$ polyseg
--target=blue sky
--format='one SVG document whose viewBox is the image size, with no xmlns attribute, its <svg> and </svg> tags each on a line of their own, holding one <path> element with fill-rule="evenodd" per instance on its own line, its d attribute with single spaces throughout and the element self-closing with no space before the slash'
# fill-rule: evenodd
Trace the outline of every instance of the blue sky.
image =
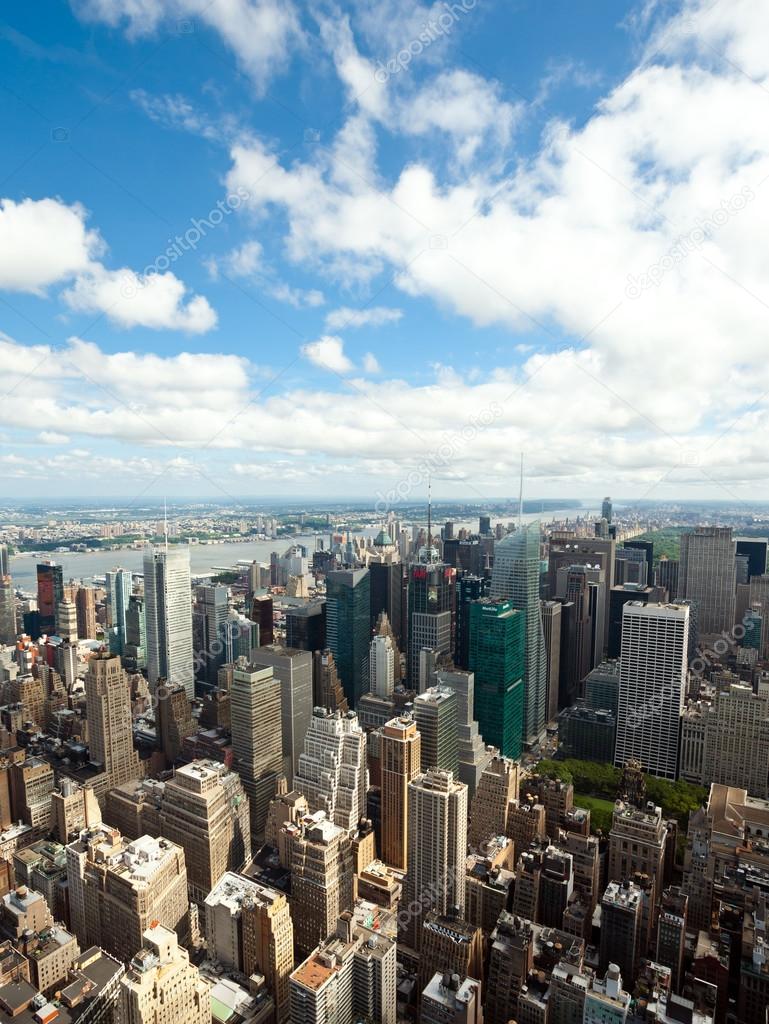
<svg viewBox="0 0 769 1024">
<path fill-rule="evenodd" d="M 11 6 L 0 32 L 3 139 L 0 180 L 0 488 L 9 495 L 190 495 L 417 496 L 431 472 L 437 497 L 490 497 L 513 493 L 519 450 L 526 449 L 532 495 L 763 497 L 766 476 L 761 355 L 766 318 L 765 268 L 749 255 L 767 212 L 760 189 L 768 148 L 760 128 L 768 105 L 765 16 L 744 2 L 649 3 L 477 0 L 452 5 L 360 0 L 339 4 L 265 0 L 47 0 Z M 723 224 L 710 219 L 726 204 Z"/>
</svg>

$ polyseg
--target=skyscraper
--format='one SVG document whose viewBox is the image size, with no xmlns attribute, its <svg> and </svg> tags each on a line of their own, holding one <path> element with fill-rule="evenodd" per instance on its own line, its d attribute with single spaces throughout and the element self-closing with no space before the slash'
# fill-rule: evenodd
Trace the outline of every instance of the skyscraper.
<svg viewBox="0 0 769 1024">
<path fill-rule="evenodd" d="M 327 574 L 326 629 L 328 647 L 332 651 L 338 672 L 349 704 L 353 708 L 357 701 L 369 688 L 368 663 L 370 628 L 370 577 L 367 569 L 335 570 Z"/>
<path fill-rule="evenodd" d="M 143 947 L 135 953 L 120 984 L 120 1006 L 118 1019 L 133 1024 L 175 1024 L 182 1021 L 186 1024 L 208 1024 L 211 1020 L 211 988 L 201 977 L 198 968 L 190 962 L 189 953 L 179 945 L 176 933 L 156 921 L 143 933 Z"/>
<path fill-rule="evenodd" d="M 437 685 L 417 695 L 413 703 L 413 716 L 421 737 L 421 767 L 423 772 L 439 768 L 456 774 L 459 766 L 458 753 L 459 704 L 456 692 L 449 687 Z"/>
<path fill-rule="evenodd" d="M 307 651 L 293 649 L 276 644 L 261 646 L 254 651 L 254 664 L 261 666 L 271 667 L 280 684 L 281 694 L 282 748 L 284 762 L 284 771 L 290 789 L 299 765 L 306 735 L 311 723 L 313 710 L 313 672 L 312 655 Z"/>
<path fill-rule="evenodd" d="M 685 701 L 687 681 L 687 658 L 689 631 L 689 607 L 685 605 L 631 602 L 624 604 L 623 615 L 615 765 L 622 768 L 631 757 L 636 759 L 652 774 L 671 779 L 677 778 L 681 717 Z"/>
<path fill-rule="evenodd" d="M 80 639 L 96 639 L 96 631 L 95 590 L 90 587 L 79 587 L 76 596 L 78 635 Z"/>
<path fill-rule="evenodd" d="M 10 575 L 10 557 L 8 547 L 6 544 L 0 544 L 0 577 Z"/>
<path fill-rule="evenodd" d="M 56 610 L 64 595 L 62 566 L 51 562 L 37 564 L 37 579 L 39 626 L 41 634 L 54 634 L 56 627 Z"/>
<path fill-rule="evenodd" d="M 209 586 L 200 586 L 195 588 L 195 601 L 192 614 L 193 630 L 193 642 L 195 657 L 196 678 L 209 686 L 215 686 L 219 669 L 225 662 L 225 625 L 228 615 L 228 588 L 220 584 Z M 246 654 L 250 655 L 250 647 Z"/>
<path fill-rule="evenodd" d="M 372 638 L 369 654 L 370 691 L 383 698 L 389 698 L 393 692 L 395 680 L 395 649 L 391 638 L 387 635 L 377 635 Z"/>
<path fill-rule="evenodd" d="M 561 665 L 562 604 L 557 601 L 548 600 L 541 602 L 547 671 L 547 721 L 551 722 L 557 718 L 559 710 L 559 685 Z"/>
<path fill-rule="evenodd" d="M 710 635 L 725 631 L 730 632 L 734 629 L 736 573 L 735 559 L 736 553 L 736 544 L 730 527 L 699 526 L 694 531 L 681 534 L 681 541 L 678 585 L 679 597 L 697 602 L 697 627 L 700 635 Z"/>
<path fill-rule="evenodd" d="M 465 867 L 467 844 L 467 787 L 454 779 L 451 772 L 433 769 L 409 782 L 408 805 L 408 865 L 402 906 L 409 908 L 404 930 L 405 944 L 418 951 L 421 940 L 423 918 L 429 908 L 443 915 L 456 906 L 462 915 L 465 901 Z"/>
<path fill-rule="evenodd" d="M 544 734 L 547 720 L 547 665 L 539 595 L 540 575 L 540 524 L 532 521 L 496 543 L 491 588 L 491 598 L 498 601 L 508 600 L 513 607 L 525 613 L 525 652 L 523 706 L 523 738 L 525 743 L 533 743 Z"/>
<path fill-rule="evenodd" d="M 607 496 L 603 500 L 602 505 L 601 516 L 610 524 L 612 520 L 612 513 L 613 511 L 611 498 Z"/>
<path fill-rule="evenodd" d="M 150 547 L 144 553 L 144 578 L 148 679 L 153 689 L 161 677 L 171 685 L 182 685 L 191 699 L 194 694 L 191 588 L 189 551 L 186 547 L 174 546 L 163 549 Z"/>
<path fill-rule="evenodd" d="M 303 909 L 294 916 L 294 929 L 296 947 L 299 954 L 305 956 L 315 948 L 320 938 L 330 935 L 340 914 L 351 909 L 353 905 L 353 870 L 352 843 L 349 833 L 326 818 L 323 811 L 301 819 L 291 845 L 291 905 Z"/>
<path fill-rule="evenodd" d="M 409 784 L 421 772 L 421 737 L 414 720 L 408 715 L 403 715 L 388 722 L 381 730 L 380 746 L 382 823 L 381 828 L 381 858 L 389 866 L 403 872 L 407 867 L 408 806 Z"/>
<path fill-rule="evenodd" d="M 129 571 L 121 568 L 105 573 L 107 596 L 108 626 L 117 631 L 117 648 L 116 653 L 123 654 L 127 640 L 127 625 L 126 618 L 132 591 L 132 575 Z"/>
<path fill-rule="evenodd" d="M 496 746 L 505 757 L 520 757 L 524 733 L 525 613 L 515 608 L 511 602 L 483 599 L 470 605 L 469 665 L 475 676 L 475 705 L 480 732 L 486 744 Z"/>
<path fill-rule="evenodd" d="M 366 737 L 354 712 L 343 714 L 316 707 L 304 740 L 304 751 L 299 758 L 298 769 L 294 779 L 294 789 L 306 797 L 311 813 L 323 810 L 329 819 L 350 832 L 365 815 L 368 778 L 366 751 Z"/>
<path fill-rule="evenodd" d="M 102 765 L 109 778 L 110 789 L 142 776 L 142 769 L 133 742 L 131 698 L 129 683 L 119 657 L 104 651 L 90 657 L 85 681 L 86 709 L 89 728 L 89 747 L 91 760 Z"/>
<path fill-rule="evenodd" d="M 420 652 L 425 648 L 434 651 L 439 655 L 452 653 L 452 626 L 456 570 L 442 563 L 419 563 L 409 566 L 408 601 L 408 665 L 409 683 L 413 689 L 418 689 L 420 684 Z"/>
<path fill-rule="evenodd" d="M 17 637 L 15 608 L 16 604 L 12 580 L 9 575 L 0 575 L 0 645 L 6 644 L 11 645 L 15 643 Z"/>
<path fill-rule="evenodd" d="M 275 795 L 283 764 L 280 684 L 272 669 L 240 662 L 234 670 L 230 693 L 233 766 L 240 776 L 250 801 L 252 835 L 258 839 L 263 838 L 269 804 Z"/>
</svg>

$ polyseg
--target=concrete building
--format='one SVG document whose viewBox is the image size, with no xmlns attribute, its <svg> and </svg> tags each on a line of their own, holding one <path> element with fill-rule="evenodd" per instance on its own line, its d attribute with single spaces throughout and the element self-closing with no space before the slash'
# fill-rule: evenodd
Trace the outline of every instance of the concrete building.
<svg viewBox="0 0 769 1024">
<path fill-rule="evenodd" d="M 498 755 L 494 755 L 482 774 L 471 805 L 470 822 L 468 828 L 468 840 L 471 851 L 483 852 L 484 844 L 498 835 L 508 835 L 508 818 L 511 801 L 517 801 L 519 789 L 519 773 L 518 762 Z"/>
<path fill-rule="evenodd" d="M 483 1024 L 483 1014 L 480 982 L 472 978 L 462 979 L 459 975 L 436 972 L 422 992 L 420 1004 L 420 1024 Z"/>
<path fill-rule="evenodd" d="M 450 687 L 438 685 L 430 687 L 415 697 L 413 704 L 413 716 L 421 737 L 421 765 L 423 773 L 434 768 L 457 773 L 459 764 L 458 747 L 459 708 L 456 692 Z"/>
<path fill-rule="evenodd" d="M 30 826 L 33 838 L 43 837 L 48 834 L 51 826 L 51 797 L 54 787 L 54 774 L 51 765 L 41 757 L 29 757 L 21 761 L 10 764 L 10 786 L 11 806 L 16 820 L 21 821 Z"/>
<path fill-rule="evenodd" d="M 687 688 L 689 621 L 690 608 L 686 605 L 670 604 L 644 604 L 630 602 L 624 605 L 616 745 L 614 762 L 619 768 L 632 758 L 638 759 L 649 773 L 668 779 L 677 779 L 681 722 Z"/>
<path fill-rule="evenodd" d="M 154 919 L 175 931 L 182 941 L 186 941 L 189 930 L 189 914 L 186 870 L 183 850 L 166 839 L 146 836 L 127 843 L 117 830 L 102 826 L 84 832 L 78 840 L 67 847 L 67 877 L 69 890 L 71 926 L 82 947 L 97 944 L 121 960 L 128 961 L 141 946 L 143 933 Z"/>
<path fill-rule="evenodd" d="M 254 653 L 254 663 L 259 666 L 271 667 L 280 684 L 281 705 L 282 746 L 284 762 L 284 772 L 290 789 L 293 784 L 293 779 L 299 768 L 299 760 L 303 750 L 305 738 L 311 723 L 314 703 L 313 698 L 313 672 L 312 655 L 309 651 L 289 648 L 277 644 L 261 645 Z"/>
<path fill-rule="evenodd" d="M 720 634 L 723 630 L 730 634 L 735 625 L 736 544 L 730 527 L 701 526 L 690 532 L 685 532 L 681 535 L 678 583 L 678 597 L 697 602 L 698 610 L 698 628 L 700 635 Z"/>
<path fill-rule="evenodd" d="M 352 841 L 348 832 L 328 819 L 323 811 L 306 817 L 296 826 L 286 826 L 292 834 L 291 851 L 291 884 L 292 904 L 301 907 L 301 913 L 295 915 L 295 944 L 299 954 L 306 956 L 315 948 L 319 937 L 330 935 L 340 914 L 353 906 L 353 868 Z"/>
<path fill-rule="evenodd" d="M 187 951 L 179 946 L 177 933 L 156 922 L 144 931 L 142 946 L 131 959 L 128 969 L 121 981 L 119 1018 L 123 1024 L 194 1024 L 211 1024 L 211 992 L 209 986 L 201 977 L 197 967 L 191 964 Z"/>
<path fill-rule="evenodd" d="M 382 813 L 381 836 L 381 858 L 388 866 L 403 871 L 407 869 L 409 784 L 421 773 L 421 736 L 413 719 L 408 714 L 390 720 L 381 730 L 380 747 L 381 801 Z"/>
<path fill-rule="evenodd" d="M 655 880 L 655 904 L 659 903 L 664 883 L 666 848 L 668 837 L 667 825 L 662 816 L 661 808 L 649 803 L 644 810 L 616 800 L 609 840 L 609 878 L 617 881 L 631 878 L 636 874 L 646 875 Z M 625 971 L 625 977 L 631 977 L 630 972 Z"/>
<path fill-rule="evenodd" d="M 418 951 L 421 938 L 422 922 L 426 907 L 444 915 L 455 906 L 461 915 L 464 905 L 464 882 L 467 841 L 467 787 L 454 779 L 451 772 L 433 768 L 409 783 L 408 804 L 408 864 L 404 894 L 404 905 L 410 908 L 404 931 L 405 944 Z"/>
<path fill-rule="evenodd" d="M 230 696 L 233 766 L 240 776 L 250 803 L 252 837 L 263 839 L 269 803 L 275 795 L 283 768 L 281 702 L 280 681 L 275 677 L 273 668 L 261 668 L 242 659 L 234 668 Z"/>
<path fill-rule="evenodd" d="M 85 681 L 86 703 L 90 757 L 107 775 L 109 789 L 142 776 L 143 770 L 133 743 L 133 737 L 130 687 L 119 657 L 102 650 L 90 657 Z"/>
<path fill-rule="evenodd" d="M 608 884 L 601 901 L 601 917 L 600 964 L 601 970 L 606 971 L 611 964 L 616 964 L 626 977 L 635 979 L 641 956 L 645 953 L 641 943 L 643 903 L 641 891 L 638 886 L 629 881 L 618 882 L 613 881 Z"/>
<path fill-rule="evenodd" d="M 430 911 L 425 914 L 422 926 L 419 962 L 419 989 L 423 990 L 436 972 L 482 979 L 484 972 L 484 933 L 480 927 L 469 922 L 453 910 L 446 914 Z"/>
</svg>

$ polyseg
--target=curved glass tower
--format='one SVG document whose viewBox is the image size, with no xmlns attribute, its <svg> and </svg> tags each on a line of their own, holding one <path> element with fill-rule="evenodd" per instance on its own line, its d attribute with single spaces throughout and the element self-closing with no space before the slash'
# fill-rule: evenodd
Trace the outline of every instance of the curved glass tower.
<svg viewBox="0 0 769 1024">
<path fill-rule="evenodd" d="M 536 521 L 525 524 L 495 544 L 490 597 L 496 600 L 509 600 L 514 608 L 526 612 L 523 729 L 523 741 L 528 744 L 536 742 L 545 732 L 547 717 L 547 679 L 546 656 L 540 601 L 540 522 Z"/>
</svg>

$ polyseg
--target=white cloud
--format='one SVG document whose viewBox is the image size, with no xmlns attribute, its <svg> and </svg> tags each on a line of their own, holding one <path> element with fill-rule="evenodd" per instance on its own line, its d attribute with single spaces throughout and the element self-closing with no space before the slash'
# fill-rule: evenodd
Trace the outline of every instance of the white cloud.
<svg viewBox="0 0 769 1024">
<path fill-rule="evenodd" d="M 185 285 L 171 272 L 143 275 L 126 268 L 112 271 L 96 267 L 88 273 L 79 276 L 73 285 L 63 292 L 63 299 L 70 308 L 78 312 L 103 313 L 119 326 L 127 328 L 142 326 L 154 329 L 176 329 L 191 333 L 203 333 L 215 327 L 217 322 L 216 314 L 204 296 L 188 295 Z"/>
<path fill-rule="evenodd" d="M 366 307 L 358 309 L 347 307 L 342 307 L 328 312 L 325 321 L 326 328 L 330 330 L 350 329 L 367 326 L 378 326 L 399 321 L 403 315 L 403 310 L 385 307 Z"/>
<path fill-rule="evenodd" d="M 40 443 L 48 445 L 58 445 L 69 444 L 70 438 L 66 435 L 52 431 L 43 431 L 37 436 Z"/>
<path fill-rule="evenodd" d="M 88 269 L 94 258 L 103 252 L 104 244 L 97 232 L 86 228 L 86 212 L 80 204 L 67 205 L 56 199 L 45 198 L 40 200 L 26 199 L 18 203 L 10 199 L 0 199 L 0 289 L 14 290 L 41 294 L 50 285 Z"/>
<path fill-rule="evenodd" d="M 302 289 L 291 286 L 284 282 L 271 283 L 268 289 L 271 295 L 279 301 L 284 302 L 296 308 L 308 307 L 316 308 L 325 304 L 325 298 L 323 292 L 317 289 Z"/>
<path fill-rule="evenodd" d="M 381 367 L 375 355 L 369 352 L 365 354 L 363 361 L 363 369 L 368 374 L 377 374 L 381 373 Z"/>
<path fill-rule="evenodd" d="M 104 253 L 106 247 L 97 231 L 86 228 L 87 213 L 79 203 L 69 206 L 56 199 L 44 198 L 16 203 L 11 200 L 0 200 L 0 289 L 44 294 L 47 288 L 57 283 L 71 282 L 61 295 L 68 308 L 79 312 L 102 313 L 119 326 L 180 329 L 191 333 L 205 332 L 216 326 L 216 314 L 204 297 L 188 294 L 186 286 L 172 273 L 142 275 L 128 268 L 109 270 L 95 257 Z"/>
<path fill-rule="evenodd" d="M 302 35 L 297 10 L 292 0 L 215 0 L 202 4 L 197 0 L 71 0 L 74 11 L 82 20 L 101 21 L 113 27 L 125 27 L 130 39 L 154 34 L 164 24 L 185 36 L 207 26 L 217 32 L 236 55 L 241 66 L 251 78 L 259 91 L 263 90 L 271 78 L 286 65 L 293 49 L 301 45 Z"/>
<path fill-rule="evenodd" d="M 212 117 L 197 108 L 184 96 L 177 94 L 152 95 L 141 88 L 130 92 L 130 97 L 144 112 L 153 121 L 165 128 L 189 132 L 212 142 L 220 142 L 231 140 L 239 134 L 240 128 L 235 118 L 227 114 L 221 114 L 217 117 Z"/>
<path fill-rule="evenodd" d="M 344 349 L 342 339 L 335 336 L 326 335 L 315 341 L 302 346 L 302 353 L 309 361 L 322 368 L 341 374 L 346 373 L 353 369 L 353 363 L 344 353 Z"/>
</svg>

